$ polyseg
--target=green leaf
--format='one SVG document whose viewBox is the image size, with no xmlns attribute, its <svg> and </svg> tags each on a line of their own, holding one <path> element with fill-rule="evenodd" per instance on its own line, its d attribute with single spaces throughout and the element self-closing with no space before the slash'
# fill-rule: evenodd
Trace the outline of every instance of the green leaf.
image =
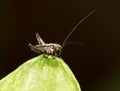
<svg viewBox="0 0 120 91">
<path fill-rule="evenodd" d="M 68 67 L 62 59 L 57 57 L 53 58 L 52 56 L 48 56 L 47 58 L 43 57 L 43 55 L 41 55 L 29 60 L 23 64 L 14 71 L 9 74 L 1 80 L 0 81 L 0 91 L 81 91 L 80 88 L 80 87 L 77 81 L 69 67 Z"/>
</svg>

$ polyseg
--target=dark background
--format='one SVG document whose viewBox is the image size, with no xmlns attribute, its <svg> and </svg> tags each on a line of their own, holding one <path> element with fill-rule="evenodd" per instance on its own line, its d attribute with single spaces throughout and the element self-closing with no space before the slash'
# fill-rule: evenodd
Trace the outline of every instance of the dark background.
<svg viewBox="0 0 120 91">
<path fill-rule="evenodd" d="M 120 10 L 119 2 L 114 0 L 0 0 L 0 78 L 2 78 L 12 71 L 24 62 L 29 59 L 38 55 L 33 52 L 29 50 L 28 43 L 30 42 L 33 44 L 38 44 L 34 34 L 38 31 L 45 42 L 53 42 L 61 44 L 69 32 L 75 25 L 79 21 L 87 14 L 93 10 L 97 11 L 84 21 L 74 32 L 70 37 L 68 41 L 77 41 L 83 43 L 84 47 L 73 45 L 66 46 L 63 50 L 62 57 L 65 61 L 70 67 L 78 80 L 81 86 L 82 91 L 120 91 L 120 55 L 119 57 L 120 51 L 120 23 Z"/>
</svg>

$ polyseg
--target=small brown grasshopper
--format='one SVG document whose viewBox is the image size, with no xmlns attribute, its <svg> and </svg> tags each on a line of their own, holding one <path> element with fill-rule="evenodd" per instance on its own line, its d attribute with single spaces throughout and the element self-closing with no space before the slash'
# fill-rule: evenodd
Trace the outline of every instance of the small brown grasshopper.
<svg viewBox="0 0 120 91">
<path fill-rule="evenodd" d="M 93 11 L 91 12 L 85 16 L 82 20 L 78 22 L 76 26 L 72 29 L 63 42 L 62 46 L 58 44 L 54 43 L 45 43 L 42 39 L 38 33 L 36 33 L 36 37 L 39 44 L 34 46 L 34 44 L 33 46 L 30 42 L 29 44 L 29 48 L 30 46 L 31 50 L 39 54 L 48 54 L 56 56 L 59 56 L 60 58 L 62 51 L 63 47 L 67 44 L 66 42 L 70 36 L 73 32 L 74 31 L 75 31 L 78 26 L 89 16 L 96 11 Z"/>
<path fill-rule="evenodd" d="M 30 47 L 32 51 L 33 51 L 39 54 L 44 53 L 45 54 L 49 54 L 57 56 L 59 56 L 59 54 L 62 49 L 62 48 L 59 44 L 53 43 L 45 43 L 41 38 L 38 33 L 36 33 L 36 37 L 39 44 L 34 46 L 34 44 L 33 46 L 30 42 L 29 45 Z"/>
</svg>

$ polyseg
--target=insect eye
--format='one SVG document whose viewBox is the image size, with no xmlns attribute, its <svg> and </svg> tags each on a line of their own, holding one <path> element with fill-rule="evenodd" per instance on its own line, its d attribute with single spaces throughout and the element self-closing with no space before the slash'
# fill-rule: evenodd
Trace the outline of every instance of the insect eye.
<svg viewBox="0 0 120 91">
<path fill-rule="evenodd" d="M 61 50 L 61 47 L 57 47 L 58 50 Z"/>
</svg>

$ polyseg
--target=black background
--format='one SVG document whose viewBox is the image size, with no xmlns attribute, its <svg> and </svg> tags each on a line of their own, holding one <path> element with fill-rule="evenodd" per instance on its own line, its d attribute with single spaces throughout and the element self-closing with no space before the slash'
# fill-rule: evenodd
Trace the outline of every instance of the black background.
<svg viewBox="0 0 120 91">
<path fill-rule="evenodd" d="M 120 10 L 119 2 L 114 0 L 58 0 L 18 0 L 1 0 L 0 3 L 0 78 L 2 78 L 12 71 L 24 62 L 29 59 L 38 55 L 33 52 L 29 50 L 28 43 L 30 42 L 33 44 L 38 44 L 34 34 L 38 31 L 45 42 L 49 42 L 62 44 L 63 41 L 69 32 L 76 24 L 79 21 L 86 15 L 93 10 L 97 11 L 84 21 L 73 33 L 70 37 L 68 41 L 77 41 L 83 43 L 84 47 L 73 45 L 66 46 L 63 50 L 62 57 L 69 66 L 75 75 L 81 86 L 82 91 L 120 91 L 120 55 L 119 57 L 120 51 L 120 26 L 119 22 L 120 18 Z"/>
</svg>

